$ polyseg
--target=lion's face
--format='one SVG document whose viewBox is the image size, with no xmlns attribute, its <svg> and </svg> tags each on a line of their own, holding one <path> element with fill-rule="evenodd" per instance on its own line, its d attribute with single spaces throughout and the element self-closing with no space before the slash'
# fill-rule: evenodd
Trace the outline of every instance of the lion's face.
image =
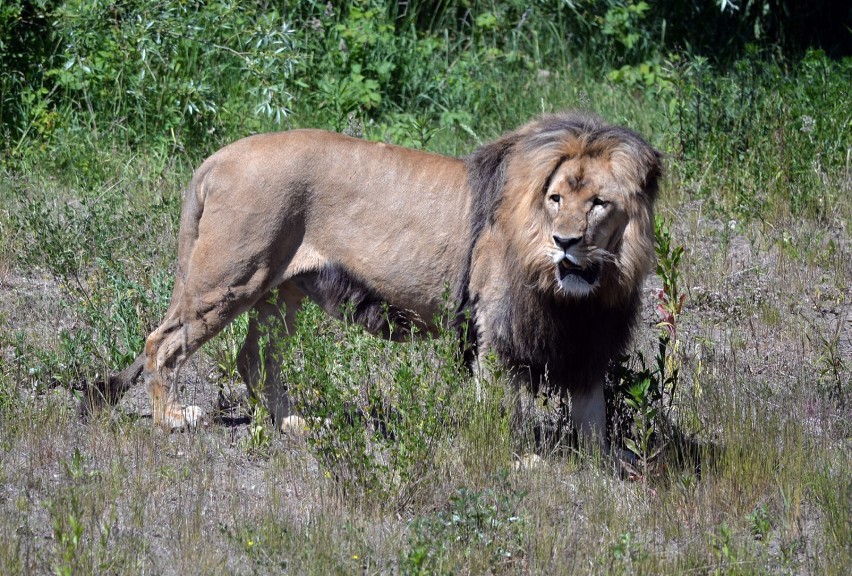
<svg viewBox="0 0 852 576">
<path fill-rule="evenodd" d="M 614 263 L 628 219 L 623 194 L 615 181 L 607 158 L 582 156 L 564 160 L 552 174 L 540 200 L 543 205 L 543 211 L 550 222 L 549 231 L 545 249 L 547 257 L 553 265 L 557 291 L 567 296 L 584 296 L 594 291 L 600 283 L 604 267 Z"/>
<path fill-rule="evenodd" d="M 507 285 L 559 299 L 587 299 L 593 296 L 597 302 L 613 306 L 631 299 L 639 290 L 654 260 L 653 206 L 658 190 L 658 179 L 661 169 L 660 154 L 637 134 L 626 129 L 608 126 L 594 116 L 568 114 L 544 117 L 480 149 L 468 160 L 469 184 L 479 204 L 475 215 L 483 219 L 483 241 L 474 253 L 473 264 L 502 260 L 500 272 L 509 278 Z"/>
</svg>

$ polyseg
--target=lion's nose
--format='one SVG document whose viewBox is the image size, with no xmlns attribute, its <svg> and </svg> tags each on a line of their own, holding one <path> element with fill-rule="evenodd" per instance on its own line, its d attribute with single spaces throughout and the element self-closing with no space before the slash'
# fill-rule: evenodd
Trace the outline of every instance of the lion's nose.
<svg viewBox="0 0 852 576">
<path fill-rule="evenodd" d="M 557 235 L 553 235 L 553 238 L 557 246 L 561 248 L 563 251 L 567 251 L 581 240 L 582 236 L 574 236 L 568 237 Z"/>
</svg>

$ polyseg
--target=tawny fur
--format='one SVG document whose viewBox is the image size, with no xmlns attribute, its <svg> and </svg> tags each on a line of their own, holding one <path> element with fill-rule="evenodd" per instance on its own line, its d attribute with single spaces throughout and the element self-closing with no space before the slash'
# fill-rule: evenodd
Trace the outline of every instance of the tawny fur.
<svg viewBox="0 0 852 576">
<path fill-rule="evenodd" d="M 634 132 L 606 125 L 597 117 L 578 114 L 546 116 L 484 146 L 464 161 L 311 129 L 254 136 L 225 147 L 200 165 L 187 191 L 182 212 L 174 293 L 164 321 L 146 340 L 145 349 L 133 365 L 111 379 L 103 394 L 114 402 L 142 372 L 151 393 L 154 423 L 170 430 L 192 425 L 202 416 L 198 408 L 181 406 L 176 394 L 176 373 L 188 357 L 238 315 L 253 308 L 247 338 L 237 358 L 240 372 L 251 390 L 263 390 L 274 418 L 281 424 L 295 414 L 280 379 L 280 367 L 269 362 L 262 368 L 258 341 L 265 327 L 279 321 L 292 332 L 296 313 L 306 298 L 316 301 L 329 313 L 337 316 L 345 303 L 369 330 L 393 338 L 416 326 L 420 332 L 433 332 L 448 285 L 463 317 L 469 318 L 473 360 L 492 352 L 516 379 L 535 390 L 544 385 L 571 396 L 574 422 L 584 438 L 601 443 L 604 436 L 603 381 L 607 363 L 626 348 L 637 315 L 641 286 L 653 260 L 653 210 L 661 156 Z"/>
</svg>

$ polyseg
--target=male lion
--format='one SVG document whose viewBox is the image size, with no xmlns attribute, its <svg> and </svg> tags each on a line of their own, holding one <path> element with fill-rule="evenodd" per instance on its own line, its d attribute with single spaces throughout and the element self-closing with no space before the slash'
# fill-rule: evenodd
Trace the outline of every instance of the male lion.
<svg viewBox="0 0 852 576">
<path fill-rule="evenodd" d="M 195 425 L 203 415 L 198 407 L 182 405 L 177 398 L 176 373 L 188 357 L 238 315 L 252 309 L 246 340 L 238 356 L 239 372 L 251 391 L 263 390 L 272 416 L 279 425 L 295 416 L 277 364 L 268 356 L 262 368 L 259 339 L 266 325 L 279 320 L 291 332 L 300 306 L 307 297 L 335 316 L 345 303 L 370 332 L 399 337 L 412 327 L 429 333 L 442 307 L 445 285 L 450 284 L 461 318 L 470 317 L 469 344 L 474 366 L 483 354 L 493 353 L 506 370 L 535 391 L 542 385 L 571 398 L 571 417 L 583 440 L 604 446 L 605 416 L 603 385 L 608 362 L 624 351 L 637 316 L 643 281 L 653 259 L 653 208 L 661 168 L 660 154 L 633 131 L 608 125 L 595 116 L 569 113 L 545 116 L 479 149 L 464 161 L 312 129 L 245 137 L 215 153 L 198 168 L 186 193 L 181 218 L 175 287 L 165 319 L 147 339 L 143 353 L 100 392 L 113 403 L 142 372 L 153 402 L 153 423 L 169 430 Z"/>
</svg>

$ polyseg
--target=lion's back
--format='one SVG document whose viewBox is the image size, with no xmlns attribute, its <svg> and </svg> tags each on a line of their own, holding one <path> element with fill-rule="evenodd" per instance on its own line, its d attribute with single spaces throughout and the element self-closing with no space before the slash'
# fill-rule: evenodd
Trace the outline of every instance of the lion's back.
<svg viewBox="0 0 852 576">
<path fill-rule="evenodd" d="M 239 248 L 248 246 L 273 261 L 290 261 L 286 269 L 278 275 L 284 279 L 328 269 L 344 270 L 392 304 L 427 316 L 438 309 L 447 284 L 456 284 L 467 255 L 470 201 L 464 163 L 456 159 L 382 143 L 371 142 L 319 130 L 296 130 L 251 136 L 232 143 L 208 158 L 197 171 L 190 194 L 194 196 L 201 228 L 216 232 L 222 239 L 221 252 L 232 261 L 240 258 Z"/>
</svg>

